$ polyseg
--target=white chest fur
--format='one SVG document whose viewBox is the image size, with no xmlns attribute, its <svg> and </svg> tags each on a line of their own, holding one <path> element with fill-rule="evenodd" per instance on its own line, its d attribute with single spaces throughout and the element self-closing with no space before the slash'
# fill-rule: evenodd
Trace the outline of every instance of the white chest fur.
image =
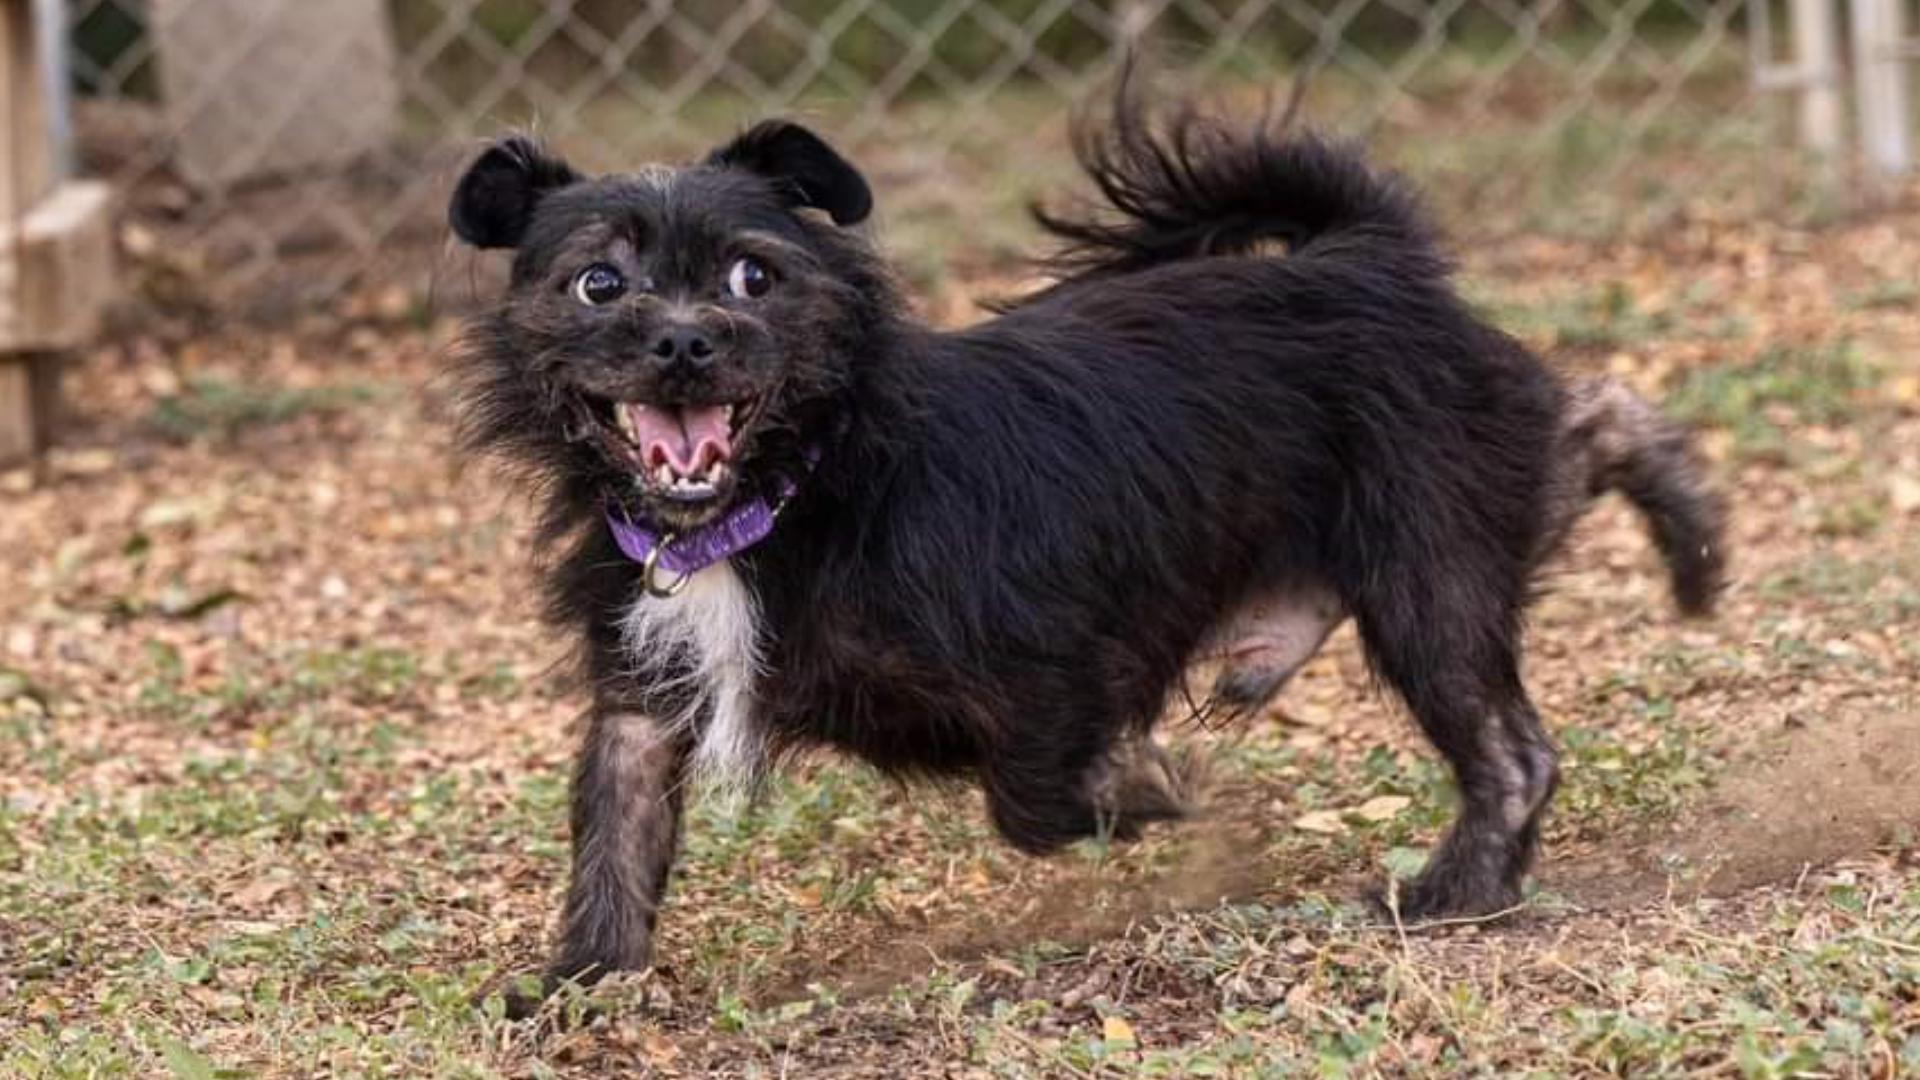
<svg viewBox="0 0 1920 1080">
<path fill-rule="evenodd" d="M 753 686 L 760 669 L 757 605 L 754 596 L 729 563 L 721 562 L 696 573 L 676 596 L 665 598 L 642 596 L 631 605 L 623 619 L 623 643 L 639 668 L 646 671 L 675 670 L 686 684 L 672 688 L 684 692 L 690 703 L 680 714 L 657 719 L 679 730 L 696 732 L 697 742 L 691 763 L 694 779 L 726 791 L 739 791 L 752 784 L 765 766 L 765 739 L 754 712 Z"/>
</svg>

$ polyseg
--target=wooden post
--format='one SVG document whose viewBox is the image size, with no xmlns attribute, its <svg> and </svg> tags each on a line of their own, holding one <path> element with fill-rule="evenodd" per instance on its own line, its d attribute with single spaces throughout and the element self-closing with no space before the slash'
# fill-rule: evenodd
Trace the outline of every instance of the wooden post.
<svg viewBox="0 0 1920 1080">
<path fill-rule="evenodd" d="M 53 171 L 50 143 L 45 136 L 44 81 L 40 74 L 29 0 L 0 0 L 0 117 L 6 125 L 3 135 L 8 150 L 4 168 L 0 168 L 0 222 L 14 222 L 51 187 Z"/>
<path fill-rule="evenodd" d="M 0 359 L 0 465 L 14 464 L 36 456 L 47 448 L 58 426 L 61 411 L 59 354 L 51 352 L 12 353 Z"/>
<path fill-rule="evenodd" d="M 0 138 L 8 151 L 0 172 L 0 465 L 14 464 L 46 447 L 60 411 L 58 353 L 85 344 L 94 334 L 112 283 L 108 190 L 103 184 L 63 181 L 48 92 L 65 74 L 57 53 L 50 58 L 42 42 L 59 39 L 38 34 L 37 17 L 60 6 L 21 0 L 0 0 Z"/>
</svg>

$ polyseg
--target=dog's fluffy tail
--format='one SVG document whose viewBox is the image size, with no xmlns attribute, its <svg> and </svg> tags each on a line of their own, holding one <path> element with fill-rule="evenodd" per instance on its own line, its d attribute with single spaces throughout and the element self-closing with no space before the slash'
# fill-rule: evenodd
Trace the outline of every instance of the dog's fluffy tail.
<svg viewBox="0 0 1920 1080">
<path fill-rule="evenodd" d="M 1291 130 L 1287 121 L 1236 125 L 1204 115 L 1187 102 L 1156 115 L 1148 111 L 1123 78 L 1110 117 L 1102 124 L 1077 121 L 1073 133 L 1076 157 L 1107 204 L 1063 213 L 1036 207 L 1033 212 L 1040 225 L 1066 243 L 1051 265 L 1063 279 L 1133 272 L 1162 263 L 1201 256 L 1247 254 L 1282 245 L 1293 256 L 1326 250 L 1336 244 L 1362 258 L 1385 260 L 1408 273 L 1442 275 L 1448 268 L 1416 196 L 1396 177 L 1370 168 L 1354 146 Z"/>
<path fill-rule="evenodd" d="M 1609 490 L 1619 490 L 1642 514 L 1667 564 L 1676 603 L 1685 614 L 1708 613 L 1725 585 L 1725 505 L 1710 485 L 1687 431 L 1615 378 L 1597 377 L 1577 380 L 1568 386 L 1556 467 L 1562 480 L 1554 524 L 1546 543 L 1556 547 L 1593 499 Z"/>
</svg>

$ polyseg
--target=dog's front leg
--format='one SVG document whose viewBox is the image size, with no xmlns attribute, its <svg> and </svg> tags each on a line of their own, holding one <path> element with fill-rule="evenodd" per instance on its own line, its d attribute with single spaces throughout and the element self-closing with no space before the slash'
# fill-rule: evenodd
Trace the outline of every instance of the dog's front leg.
<svg viewBox="0 0 1920 1080">
<path fill-rule="evenodd" d="M 562 978 L 588 983 L 610 972 L 644 969 L 649 963 L 654 923 L 678 846 L 683 799 L 682 782 L 687 745 L 684 738 L 640 713 L 601 706 L 592 713 L 577 763 L 572 792 L 572 871 L 555 955 L 546 973 L 549 991 Z"/>
</svg>

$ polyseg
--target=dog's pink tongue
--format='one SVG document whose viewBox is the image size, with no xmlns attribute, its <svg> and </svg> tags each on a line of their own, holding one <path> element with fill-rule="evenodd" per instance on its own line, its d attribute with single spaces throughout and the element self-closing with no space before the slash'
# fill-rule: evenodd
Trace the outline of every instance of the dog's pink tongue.
<svg viewBox="0 0 1920 1080">
<path fill-rule="evenodd" d="M 666 462 L 678 475 L 687 476 L 704 471 L 711 462 L 729 460 L 731 452 L 728 409 L 725 405 L 667 406 L 623 404 L 635 442 L 642 450 L 644 460 L 649 469 Z"/>
</svg>

